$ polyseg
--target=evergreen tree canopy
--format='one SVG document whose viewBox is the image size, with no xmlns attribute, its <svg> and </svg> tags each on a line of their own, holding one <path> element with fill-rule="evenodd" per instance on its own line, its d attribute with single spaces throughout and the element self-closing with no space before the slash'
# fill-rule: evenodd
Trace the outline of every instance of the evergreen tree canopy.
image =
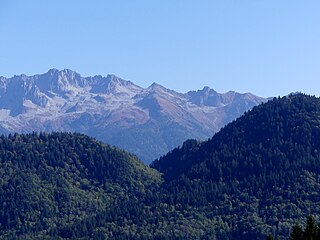
<svg viewBox="0 0 320 240">
<path fill-rule="evenodd" d="M 319 200 L 320 162 L 320 99 L 315 97 L 302 94 L 276 98 L 256 107 L 222 129 L 209 140 L 201 143 L 195 142 L 186 142 L 181 148 L 177 148 L 154 162 L 151 166 L 163 173 L 165 181 L 163 185 L 173 196 L 170 200 L 176 204 L 186 204 L 194 207 L 203 208 L 214 216 L 220 215 L 225 219 L 229 226 L 233 226 L 234 237 L 250 239 L 251 228 L 258 229 L 265 234 L 272 232 L 276 235 L 288 236 L 295 219 L 304 217 L 309 214 L 320 214 Z"/>
</svg>

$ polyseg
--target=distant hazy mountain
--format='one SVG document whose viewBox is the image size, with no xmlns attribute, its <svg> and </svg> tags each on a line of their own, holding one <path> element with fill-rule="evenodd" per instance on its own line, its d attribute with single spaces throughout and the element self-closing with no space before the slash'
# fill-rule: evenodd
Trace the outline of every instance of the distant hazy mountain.
<svg viewBox="0 0 320 240">
<path fill-rule="evenodd" d="M 103 141 L 123 148 L 139 156 L 144 162 L 148 163 L 190 138 L 205 139 L 209 137 L 223 126 L 254 106 L 266 100 L 248 93 L 242 94 L 231 92 L 220 94 L 207 87 L 201 90 L 188 92 L 184 94 L 173 91 L 155 83 L 146 89 L 112 75 L 88 77 L 83 77 L 75 71 L 51 69 L 47 73 L 31 76 L 21 75 L 10 78 L 0 77 L 0 133 L 14 132 L 25 133 L 35 131 L 67 131 L 84 133 Z"/>
</svg>

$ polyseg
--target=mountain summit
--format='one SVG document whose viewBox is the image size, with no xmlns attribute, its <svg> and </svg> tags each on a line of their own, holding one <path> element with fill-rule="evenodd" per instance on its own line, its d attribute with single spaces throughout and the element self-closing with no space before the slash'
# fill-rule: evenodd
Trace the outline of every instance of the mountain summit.
<svg viewBox="0 0 320 240">
<path fill-rule="evenodd" d="M 47 73 L 31 76 L 21 75 L 10 78 L 0 77 L 0 133 L 6 133 L 13 132 L 26 133 L 34 131 L 63 131 L 80 132 L 97 138 L 107 143 L 119 146 L 136 154 L 148 163 L 180 144 L 188 138 L 206 139 L 227 123 L 266 99 L 255 96 L 249 93 L 243 94 L 232 92 L 220 94 L 206 86 L 203 90 L 187 92 L 183 94 L 168 89 L 156 83 L 147 88 L 142 88 L 129 81 L 124 80 L 114 75 L 87 77 L 83 77 L 76 72 L 68 69 L 61 70 L 51 69 Z"/>
</svg>

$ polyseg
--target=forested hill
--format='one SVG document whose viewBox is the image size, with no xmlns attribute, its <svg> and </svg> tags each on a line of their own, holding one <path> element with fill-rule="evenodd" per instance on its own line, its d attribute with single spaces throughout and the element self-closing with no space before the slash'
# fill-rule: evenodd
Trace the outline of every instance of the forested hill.
<svg viewBox="0 0 320 240">
<path fill-rule="evenodd" d="M 320 98 L 299 94 L 273 100 L 256 107 L 251 111 L 247 112 L 241 117 L 224 127 L 207 142 L 199 143 L 194 140 L 189 140 L 185 142 L 182 148 L 175 149 L 152 164 L 153 167 L 163 172 L 166 179 L 176 178 L 182 174 L 187 175 L 192 178 L 219 179 L 228 176 L 233 175 L 238 178 L 242 178 L 246 177 L 250 174 L 256 175 L 261 173 L 270 168 L 275 168 L 278 172 L 288 168 L 293 169 L 312 164 L 312 159 L 319 157 L 318 149 L 320 149 Z"/>
<path fill-rule="evenodd" d="M 216 216 L 223 216 L 225 227 L 230 230 L 229 238 L 240 239 L 255 239 L 260 233 L 287 236 L 293 223 L 308 214 L 320 214 L 319 184 L 320 180 L 320 99 L 315 97 L 302 94 L 297 94 L 281 98 L 277 98 L 256 107 L 225 127 L 206 142 L 200 143 L 190 140 L 185 143 L 183 147 L 175 149 L 152 164 L 153 167 L 163 173 L 166 188 L 175 196 L 172 202 L 207 208 L 206 212 Z"/>
<path fill-rule="evenodd" d="M 68 238 L 75 234 L 68 228 L 78 222 L 95 216 L 100 213 L 111 214 L 110 210 L 115 211 L 123 202 L 128 207 L 134 208 L 128 202 L 129 198 L 134 206 L 149 190 L 150 186 L 159 183 L 160 177 L 156 171 L 147 167 L 135 157 L 119 149 L 105 145 L 89 137 L 80 134 L 58 133 L 47 134 L 43 133 L 35 134 L 0 136 L 0 239 L 14 239 L 19 236 L 24 239 L 35 239 L 37 235 L 41 240 L 46 236 L 51 236 L 55 240 L 58 236 Z M 94 237 L 94 230 L 89 233 Z"/>
</svg>

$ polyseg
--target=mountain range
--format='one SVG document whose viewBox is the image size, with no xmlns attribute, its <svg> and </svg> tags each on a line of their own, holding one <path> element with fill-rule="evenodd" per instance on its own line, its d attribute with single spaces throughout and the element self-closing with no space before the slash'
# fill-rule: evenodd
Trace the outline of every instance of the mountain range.
<svg viewBox="0 0 320 240">
<path fill-rule="evenodd" d="M 267 100 L 249 93 L 241 94 L 233 91 L 221 94 L 206 86 L 201 90 L 184 93 L 175 92 L 155 83 L 145 89 L 129 81 L 124 80 L 114 75 L 87 77 L 83 77 L 76 72 L 67 69 L 63 70 L 51 69 L 47 73 L 31 76 L 21 75 L 8 78 L 0 77 L 0 133 L 27 133 L 35 131 L 42 132 L 60 131 L 79 132 L 92 136 L 104 142 L 121 147 L 139 156 L 145 163 L 149 163 L 190 138 L 204 140 L 210 137 L 222 127 L 256 105 Z"/>
<path fill-rule="evenodd" d="M 187 140 L 182 146 L 174 149 L 148 166 L 144 165 L 137 157 L 118 148 L 107 145 L 83 134 L 55 132 L 51 133 L 9 134 L 0 138 L 0 239 L 154 239 L 164 240 L 183 239 L 208 239 L 230 240 L 273 239 L 273 235 L 279 240 L 292 239 L 298 240 L 319 239 L 317 223 L 320 212 L 320 98 L 301 94 L 295 94 L 281 98 L 276 98 L 253 108 L 234 121 L 228 124 L 206 141 Z M 296 224 L 307 224 L 304 233 Z M 292 237 L 289 233 L 297 233 L 294 229 L 304 237 Z"/>
</svg>

